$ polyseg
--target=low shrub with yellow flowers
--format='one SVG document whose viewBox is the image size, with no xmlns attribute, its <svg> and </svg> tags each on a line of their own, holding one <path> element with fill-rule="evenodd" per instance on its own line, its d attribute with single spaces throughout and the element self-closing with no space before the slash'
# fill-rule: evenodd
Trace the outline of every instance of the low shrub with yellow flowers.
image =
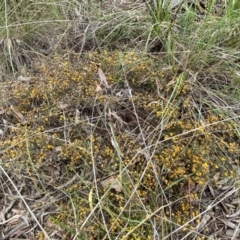
<svg viewBox="0 0 240 240">
<path fill-rule="evenodd" d="M 112 52 L 105 51 L 88 53 L 78 61 L 78 56 L 72 54 L 70 58 L 65 58 L 58 55 L 41 63 L 30 76 L 31 82 L 12 82 L 9 87 L 8 100 L 4 108 L 4 117 L 9 126 L 0 143 L 2 164 L 10 169 L 17 165 L 26 171 L 32 181 L 46 183 L 51 176 L 50 186 L 61 186 L 72 201 L 64 199 L 58 203 L 58 214 L 51 216 L 52 223 L 60 226 L 67 237 L 75 236 L 76 232 L 84 238 L 91 239 L 117 238 L 122 239 L 146 239 L 154 234 L 153 224 L 158 227 L 162 235 L 170 229 L 185 223 L 194 218 L 182 231 L 191 231 L 201 220 L 200 212 L 205 210 L 205 205 L 200 203 L 200 195 L 203 188 L 218 171 L 220 178 L 234 176 L 232 165 L 240 149 L 238 137 L 234 130 L 234 122 L 226 121 L 223 114 L 216 111 L 206 104 L 201 108 L 196 107 L 196 97 L 193 90 L 193 83 L 179 80 L 180 73 L 175 69 L 163 68 L 156 60 L 146 55 L 134 52 Z M 101 186 L 103 179 L 120 178 L 118 188 L 111 185 L 107 189 Z M 58 175 L 51 175 L 49 166 L 57 166 Z M 69 181 L 75 174 L 80 181 Z M 39 240 L 43 236 L 39 232 Z M 69 182 L 65 187 L 65 181 Z"/>
</svg>

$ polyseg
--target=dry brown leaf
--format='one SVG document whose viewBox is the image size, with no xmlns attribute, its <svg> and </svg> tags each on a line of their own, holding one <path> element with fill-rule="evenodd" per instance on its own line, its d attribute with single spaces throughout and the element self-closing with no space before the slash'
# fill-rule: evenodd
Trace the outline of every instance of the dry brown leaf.
<svg viewBox="0 0 240 240">
<path fill-rule="evenodd" d="M 157 88 L 157 94 L 159 98 L 161 95 L 161 93 L 163 89 L 163 87 L 160 83 L 160 79 L 158 78 L 155 79 L 155 80 Z"/>
<path fill-rule="evenodd" d="M 5 126 L 7 126 L 8 122 L 8 121 L 2 118 L 3 124 Z"/>
<path fill-rule="evenodd" d="M 95 91 L 97 92 L 101 92 L 102 90 L 101 86 L 98 84 L 97 85 Z"/>
<path fill-rule="evenodd" d="M 98 73 L 100 80 L 100 85 L 101 83 L 104 87 L 109 88 L 110 88 L 107 81 L 106 77 L 101 68 L 98 69 Z"/>
<path fill-rule="evenodd" d="M 78 8 L 76 8 L 75 6 L 74 11 L 77 17 L 81 17 L 82 15 Z"/>
<path fill-rule="evenodd" d="M 213 188 L 211 188 L 213 187 L 209 185 L 208 187 L 211 193 L 214 198 L 216 197 L 216 195 Z"/>
<path fill-rule="evenodd" d="M 213 179 L 217 182 L 219 178 L 220 174 L 220 172 L 217 172 L 213 177 Z"/>
<path fill-rule="evenodd" d="M 172 80 L 166 85 L 169 86 L 170 86 L 176 83 L 176 82 L 175 78 L 174 80 Z"/>
<path fill-rule="evenodd" d="M 0 108 L 0 114 L 4 114 L 5 112 L 5 111 L 1 106 Z"/>
<path fill-rule="evenodd" d="M 62 110 L 67 108 L 69 105 L 68 104 L 60 103 L 57 107 Z"/>
<path fill-rule="evenodd" d="M 19 81 L 24 82 L 31 82 L 33 80 L 32 77 L 28 77 L 20 76 L 16 79 Z"/>
<path fill-rule="evenodd" d="M 11 104 L 10 109 L 14 115 L 20 122 L 25 123 L 26 121 L 23 115 L 13 107 L 13 104 L 12 106 Z"/>
<path fill-rule="evenodd" d="M 104 189 L 109 189 L 107 188 L 114 189 L 118 192 L 121 192 L 122 190 L 122 185 L 119 180 L 118 178 L 110 177 L 106 179 L 102 181 L 101 180 L 101 184 Z"/>
<path fill-rule="evenodd" d="M 57 146 L 56 148 L 55 146 L 55 151 L 57 152 L 61 152 L 62 151 L 62 147 L 61 146 Z"/>
</svg>

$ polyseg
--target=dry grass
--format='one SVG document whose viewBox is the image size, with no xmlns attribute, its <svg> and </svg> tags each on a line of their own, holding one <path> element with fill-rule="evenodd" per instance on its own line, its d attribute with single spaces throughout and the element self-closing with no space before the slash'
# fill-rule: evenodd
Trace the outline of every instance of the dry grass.
<svg viewBox="0 0 240 240">
<path fill-rule="evenodd" d="M 238 136 L 234 129 L 238 115 L 226 118 L 222 112 L 218 113 L 209 98 L 210 87 L 199 79 L 195 79 L 189 74 L 180 73 L 176 70 L 164 70 L 154 59 L 135 52 L 104 52 L 100 53 L 95 52 L 87 53 L 79 63 L 74 53 L 70 60 L 57 56 L 41 64 L 35 71 L 35 77 L 29 76 L 26 82 L 18 81 L 12 82 L 3 98 L 6 99 L 2 113 L 5 122 L 1 145 L 2 151 L 2 167 L 16 173 L 12 180 L 26 182 L 22 187 L 25 196 L 30 195 L 32 191 L 38 193 L 41 201 L 48 201 L 39 217 L 44 215 L 47 220 L 41 223 L 47 230 L 51 226 L 57 229 L 61 227 L 67 238 L 74 236 L 86 238 L 125 238 L 137 236 L 151 238 L 155 230 L 162 239 L 172 232 L 175 227 L 179 228 L 177 234 L 178 238 L 195 230 L 201 237 L 214 230 L 206 222 L 201 230 L 196 230 L 205 215 L 209 216 L 214 200 L 211 196 L 221 181 L 228 179 L 237 179 L 236 165 L 239 152 Z M 30 200 L 31 209 L 40 200 Z M 204 101 L 199 102 L 199 94 L 205 94 Z M 230 185 L 228 189 L 237 192 L 237 188 Z M 53 208 L 56 214 L 51 213 L 47 208 Z M 102 76 L 98 71 L 102 68 Z M 201 88 L 209 90 L 204 92 Z M 163 69 L 159 72 L 155 69 Z M 218 200 L 223 204 L 224 200 Z"/>
<path fill-rule="evenodd" d="M 86 18 L 92 18 L 81 33 L 80 43 L 70 39 L 68 26 L 64 34 L 50 37 L 64 37 L 52 48 L 47 50 L 47 57 L 35 52 L 32 56 L 27 48 L 29 58 L 34 59 L 34 65 L 22 64 L 10 40 L 6 38 L 2 43 L 8 51 L 16 53 L 4 66 L 4 77 L 12 81 L 1 81 L 1 136 L 1 186 L 2 192 L 0 202 L 3 207 L 0 214 L 1 239 L 19 238 L 34 239 L 216 239 L 224 238 L 233 239 L 239 235 L 239 108 L 239 68 L 237 64 L 239 57 L 238 41 L 228 39 L 229 29 L 221 27 L 223 35 L 215 33 L 217 27 L 227 25 L 234 28 L 233 21 L 226 13 L 216 25 L 219 16 L 210 16 L 195 32 L 194 27 L 199 25 L 193 12 L 176 18 L 186 27 L 186 22 L 193 24 L 182 32 L 177 29 L 179 22 L 175 22 L 171 28 L 167 24 L 168 14 L 162 20 L 150 5 L 119 5 L 113 2 L 111 11 L 95 3 L 88 10 L 85 5 L 75 5 L 75 18 L 81 6 Z M 186 41 L 190 34 L 198 42 Z M 206 38 L 214 33 L 218 35 L 207 42 Z M 160 47 L 160 53 L 149 53 Z M 147 34 L 143 35 L 148 26 L 152 26 Z M 136 19 L 136 12 L 141 12 L 141 17 Z M 137 38 L 132 30 L 141 33 Z M 100 15 L 90 15 L 91 11 Z M 160 30 L 168 35 L 162 36 Z"/>
</svg>

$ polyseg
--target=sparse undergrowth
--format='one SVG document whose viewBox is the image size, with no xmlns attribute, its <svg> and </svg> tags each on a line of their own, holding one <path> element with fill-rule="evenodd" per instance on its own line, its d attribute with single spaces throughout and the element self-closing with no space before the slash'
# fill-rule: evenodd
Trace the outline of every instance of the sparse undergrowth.
<svg viewBox="0 0 240 240">
<path fill-rule="evenodd" d="M 17 71 L 25 75 L 11 81 L 1 83 L 1 143 L 1 181 L 5 198 L 1 203 L 7 206 L 2 211 L 1 222 L 6 221 L 1 230 L 2 239 L 21 236 L 30 239 L 212 239 L 238 236 L 239 208 L 239 160 L 240 156 L 239 113 L 240 106 L 239 85 L 239 46 L 236 35 L 229 37 L 229 31 L 236 28 L 229 12 L 213 15 L 200 22 L 200 14 L 190 8 L 182 9 L 183 13 L 174 20 L 168 10 L 147 4 L 139 21 L 127 7 L 113 14 L 106 9 L 105 15 L 96 17 L 107 23 L 101 23 L 96 31 L 92 31 L 80 44 L 69 49 L 60 53 L 59 48 L 50 48 L 55 53 L 34 63 L 29 70 L 20 71 L 16 66 L 21 63 L 8 60 L 6 69 Z M 86 39 L 91 39 L 92 35 L 106 45 L 108 50 L 84 51 Z M 137 41 L 141 47 L 143 38 L 134 35 L 143 34 L 148 23 L 146 19 L 153 25 L 143 40 L 148 52 L 133 50 L 132 46 Z M 118 43 L 130 40 L 134 39 L 129 45 L 117 47 Z M 108 18 L 118 22 L 117 17 L 125 16 L 115 27 Z M 134 19 L 133 25 L 125 26 L 124 20 Z M 6 48 L 12 42 L 6 38 L 3 42 Z M 142 28 L 137 22 L 146 20 Z M 217 8 L 217 3 L 215 8 L 209 7 L 209 13 Z M 132 28 L 138 31 L 131 35 Z M 150 53 L 158 49 L 161 53 Z M 98 9 L 94 4 L 90 9 Z M 127 31 L 129 38 L 123 36 Z M 147 8 L 151 15 L 146 15 Z M 232 14 L 237 17 L 235 9 Z M 91 23 L 86 29 L 91 28 Z M 87 47 L 95 43 L 91 42 Z M 11 54 L 12 48 L 8 48 Z"/>
</svg>

